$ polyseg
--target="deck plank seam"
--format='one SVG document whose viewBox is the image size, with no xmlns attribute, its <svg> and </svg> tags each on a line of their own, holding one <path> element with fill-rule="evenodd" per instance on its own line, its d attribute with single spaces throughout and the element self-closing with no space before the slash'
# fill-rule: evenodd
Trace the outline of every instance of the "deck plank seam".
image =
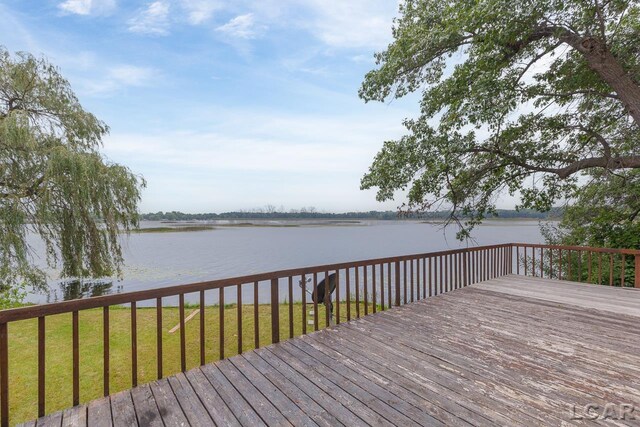
<svg viewBox="0 0 640 427">
<path fill-rule="evenodd" d="M 254 385 L 252 379 L 248 377 L 244 370 L 240 367 L 236 365 L 238 358 L 247 359 L 242 358 L 242 355 L 238 355 L 232 357 L 228 359 L 231 364 L 233 364 L 240 374 L 244 376 L 249 383 L 253 384 L 257 391 L 278 410 L 281 411 L 282 415 L 293 425 L 295 425 L 295 420 L 289 418 L 285 412 L 280 410 L 279 406 L 276 405 L 276 403 L 272 402 L 270 396 L 269 396 L 263 392 L 262 388 Z M 294 406 L 298 409 L 299 412 L 304 414 L 316 425 L 318 424 L 306 415 L 298 405 L 285 393 L 281 390 L 259 371 L 256 368 L 256 370 L 261 377 L 271 385 Z M 245 362 L 251 366 L 253 366 L 249 362 Z M 236 363 L 233 363 L 235 359 Z"/>
<path fill-rule="evenodd" d="M 423 411 L 423 408 L 420 408 L 408 402 L 403 402 L 403 400 L 389 390 L 385 390 L 380 386 L 371 380 L 363 376 L 363 379 L 374 385 L 379 389 L 382 389 L 382 391 L 392 396 L 399 401 L 400 405 L 403 403 L 410 406 L 408 409 L 416 410 Z M 297 341 L 290 343 L 295 346 L 302 351 L 306 353 L 311 357 L 315 356 L 309 351 L 304 349 L 300 344 L 305 342 L 301 340 L 295 340 Z M 420 423 L 424 420 L 417 419 L 407 414 L 402 412 L 394 406 L 393 406 L 391 402 L 385 400 L 385 403 L 392 407 L 405 416 L 409 418 L 418 423 Z M 351 371 L 353 373 L 350 375 L 360 376 L 357 371 L 355 371 L 350 367 L 343 364 L 339 364 L 341 368 Z M 321 362 L 326 366 L 329 367 L 325 362 Z M 433 418 L 430 414 L 426 413 L 424 414 L 428 415 Z M 353 383 L 356 382 L 353 380 L 349 380 Z M 325 355 L 324 358 L 330 357 Z M 372 395 L 377 397 L 373 392 Z M 371 392 L 371 388 L 367 389 Z"/>
<path fill-rule="evenodd" d="M 427 402 L 427 400 L 405 386 L 384 375 L 377 372 L 363 364 L 359 364 L 361 370 L 366 370 L 372 373 L 370 375 L 381 377 L 389 384 L 393 384 L 398 389 L 402 389 L 408 394 L 415 396 L 413 400 L 418 400 Z M 338 349 L 334 348 L 327 344 L 325 345 L 326 339 L 321 342 L 313 340 L 314 344 L 306 343 L 308 345 L 323 352 L 328 357 L 333 358 L 326 352 L 318 348 L 325 347 L 347 359 L 352 360 L 351 356 L 340 353 Z M 440 409 L 440 411 L 448 413 L 452 417 L 457 418 L 464 421 L 448 411 L 444 408 L 436 403 L 430 402 L 434 406 Z M 406 403 L 418 410 L 424 411 L 424 407 L 411 402 Z M 442 419 L 436 415 L 428 413 L 434 418 L 445 425 L 448 420 Z M 387 390 L 390 394 L 394 395 L 397 399 L 402 400 L 404 396 L 399 396 L 391 390 Z M 355 374 L 366 376 L 360 372 L 352 369 Z M 372 361 L 368 361 L 372 364 L 378 364 Z M 371 378 L 368 380 L 374 382 Z M 307 341 L 299 341 L 303 343 Z M 382 387 L 379 383 L 378 387 Z M 487 421 L 491 421 L 488 418 Z"/>
<path fill-rule="evenodd" d="M 449 349 L 449 351 L 446 351 L 444 352 L 448 355 L 451 355 L 449 354 L 453 352 Z"/>
<path fill-rule="evenodd" d="M 402 367 L 398 366 L 398 369 L 402 370 L 403 374 L 391 369 L 387 366 L 369 358 L 372 356 L 360 351 L 361 358 L 371 361 L 369 362 L 393 372 L 395 377 L 400 376 L 406 379 L 406 380 L 419 386 L 424 386 L 419 383 L 413 378 L 406 376 L 407 370 Z M 352 346 L 348 347 L 355 353 L 359 347 L 360 342 L 350 335 L 342 336 L 338 339 L 346 341 Z M 474 413 L 482 418 L 488 419 L 486 421 L 495 422 L 487 418 L 486 414 L 481 413 L 460 404 L 458 400 L 454 400 L 446 396 L 445 398 L 452 403 L 463 407 L 470 412 Z M 431 378 L 429 380 L 439 387 L 449 391 L 454 395 L 459 395 L 458 391 L 449 388 L 447 385 L 437 381 L 437 379 Z M 443 406 L 442 402 L 430 402 L 433 404 L 448 413 L 466 422 L 466 421 Z M 397 380 L 388 376 L 384 376 L 391 382 L 396 382 Z"/>
<path fill-rule="evenodd" d="M 372 359 L 367 359 L 367 355 L 362 353 L 357 353 L 354 349 L 349 347 L 348 349 L 350 353 L 354 353 L 361 359 L 366 360 L 369 365 L 373 365 L 385 371 L 389 371 L 391 373 L 386 375 L 374 370 L 370 367 L 364 368 L 371 371 L 376 375 L 381 376 L 386 379 L 388 383 L 394 384 L 414 395 L 418 398 L 430 404 L 441 411 L 448 414 L 452 417 L 471 426 L 469 422 L 454 413 L 449 409 L 443 406 L 442 402 L 434 402 L 412 390 L 405 384 L 397 382 L 401 378 L 405 379 L 405 383 L 412 384 L 416 387 L 422 386 L 414 379 L 393 370 L 388 366 L 379 363 Z M 347 346 L 342 341 L 340 344 L 333 341 L 333 337 L 323 337 L 322 342 L 314 340 L 317 344 L 321 345 L 326 344 L 327 347 L 332 348 L 336 351 L 339 344 L 343 350 Z M 449 422 L 450 420 L 439 419 L 443 422 Z M 487 421 L 491 420 L 483 416 Z M 359 365 L 364 366 L 363 362 Z M 353 347 L 357 347 L 356 343 Z M 346 342 L 346 339 L 341 340 Z M 335 346 L 330 345 L 334 343 Z M 455 404 L 451 399 L 450 401 Z"/>
<path fill-rule="evenodd" d="M 486 409 L 487 405 L 481 405 L 477 403 L 473 403 L 473 405 L 469 407 L 469 402 L 466 397 L 462 395 L 456 390 L 447 385 L 435 378 L 429 378 L 433 382 L 444 389 L 451 391 L 454 396 L 459 396 L 459 400 L 457 402 L 468 410 L 481 416 L 485 417 L 484 413 L 477 410 L 482 408 Z M 343 339 L 351 341 L 355 345 L 357 345 L 356 339 L 356 335 L 346 335 Z M 499 413 L 506 418 L 511 418 L 511 412 Z M 443 360 L 439 361 L 455 366 L 450 362 Z M 437 357 L 432 355 L 431 358 L 434 359 L 440 359 Z M 388 346 L 390 350 L 394 347 Z M 421 363 L 425 363 L 423 359 Z M 517 422 L 515 419 L 513 422 Z"/>
<path fill-rule="evenodd" d="M 429 355 L 422 347 L 416 347 L 416 342 L 405 342 L 394 339 L 397 335 L 403 332 L 402 328 L 395 329 L 396 334 L 385 332 L 388 339 L 393 341 L 398 344 L 413 350 L 424 355 Z M 469 369 L 448 360 L 440 358 L 436 355 L 431 355 L 434 358 L 453 366 L 463 371 Z M 534 401 L 540 397 L 538 396 L 531 396 L 530 394 L 518 389 L 514 387 L 510 387 L 511 391 L 522 394 L 524 396 L 529 398 L 529 400 Z M 550 416 L 547 414 L 543 414 L 539 409 L 535 412 L 539 415 L 534 416 L 540 422 L 545 422 L 544 420 L 544 416 Z M 477 375 L 484 379 L 487 382 L 491 382 L 491 378 L 487 377 L 484 375 L 477 373 Z M 532 416 L 521 410 L 522 414 Z M 554 420 L 559 423 L 560 419 Z M 541 415 L 543 419 L 538 416 Z"/>
<path fill-rule="evenodd" d="M 324 362 L 319 361 L 325 368 L 329 368 L 330 377 L 325 376 L 325 378 L 354 399 L 362 403 L 363 405 L 379 415 L 383 419 L 392 424 L 397 426 L 397 421 L 391 418 L 393 414 L 403 420 L 402 421 L 404 425 L 418 424 L 416 422 L 385 401 L 376 397 L 372 392 L 351 379 L 336 372 Z M 292 343 L 282 343 L 283 350 L 287 352 L 294 357 L 299 357 L 301 352 L 303 358 L 310 360 L 317 360 L 313 356 L 308 354 L 296 346 Z M 309 368 L 315 370 L 318 374 L 322 376 L 322 371 L 316 366 L 303 361 Z"/>
<path fill-rule="evenodd" d="M 301 374 L 296 370 L 285 362 L 278 358 L 272 353 L 269 352 L 272 357 L 267 358 L 262 354 L 256 352 L 260 358 L 278 372 L 285 374 L 273 364 L 277 359 L 281 363 L 288 366 L 290 370 L 294 371 L 299 376 L 309 383 L 313 387 L 322 395 L 344 409 L 347 412 L 357 419 L 359 419 L 364 425 L 365 421 L 347 407 L 335 399 L 316 384 L 308 378 Z M 298 387 L 300 390 L 322 408 L 329 411 L 318 399 L 310 395 L 310 391 L 306 391 L 303 387 Z"/>
</svg>

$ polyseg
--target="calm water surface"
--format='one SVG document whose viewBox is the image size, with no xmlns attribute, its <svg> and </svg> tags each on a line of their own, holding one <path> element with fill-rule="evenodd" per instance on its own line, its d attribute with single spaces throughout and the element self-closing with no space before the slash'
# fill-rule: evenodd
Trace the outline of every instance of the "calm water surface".
<svg viewBox="0 0 640 427">
<path fill-rule="evenodd" d="M 30 295 L 29 301 L 44 302 L 102 293 L 132 291 L 300 267 L 443 250 L 471 246 L 511 242 L 541 243 L 542 239 L 537 221 L 489 221 L 475 230 L 473 243 L 456 241 L 454 226 L 443 231 L 442 226 L 414 221 L 364 221 L 356 225 L 302 225 L 295 227 L 223 227 L 212 230 L 191 232 L 151 233 L 133 234 L 123 241 L 125 264 L 123 281 L 101 282 L 97 284 L 75 283 L 65 285 L 56 279 L 56 271 L 51 271 L 50 294 Z M 229 289 L 229 294 L 225 294 L 226 302 L 235 302 L 235 290 Z M 167 225 L 155 222 L 144 222 L 141 227 L 158 227 Z M 252 288 L 243 289 L 243 297 L 252 298 Z M 216 302 L 217 296 L 207 295 L 208 301 Z M 301 290 L 296 286 L 296 299 Z M 195 302 L 196 296 L 186 298 Z M 261 294 L 261 301 L 267 297 Z M 167 303 L 175 303 L 167 298 Z"/>
</svg>

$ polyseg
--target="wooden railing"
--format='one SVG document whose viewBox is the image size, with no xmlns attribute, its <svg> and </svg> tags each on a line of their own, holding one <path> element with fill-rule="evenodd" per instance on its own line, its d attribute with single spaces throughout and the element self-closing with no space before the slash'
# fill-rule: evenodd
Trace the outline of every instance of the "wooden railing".
<svg viewBox="0 0 640 427">
<path fill-rule="evenodd" d="M 138 334 L 146 328 L 138 322 L 140 310 L 152 308 L 155 313 L 154 319 L 146 327 L 154 329 L 155 365 L 153 378 L 159 379 L 177 372 L 164 367 L 163 343 L 167 338 L 162 314 L 174 307 L 166 304 L 177 298 L 178 321 L 179 347 L 180 371 L 189 369 L 188 356 L 203 364 L 267 344 L 279 342 L 283 336 L 292 337 L 328 326 L 332 318 L 331 307 L 337 323 L 461 288 L 474 283 L 513 273 L 572 280 L 584 278 L 582 259 L 588 260 L 588 279 L 602 278 L 602 271 L 613 277 L 615 263 L 610 260 L 610 270 L 594 269 L 591 263 L 595 254 L 622 257 L 622 267 L 634 256 L 635 270 L 640 270 L 640 251 L 570 247 L 508 243 L 504 244 L 285 270 L 224 279 L 19 308 L 0 311 L 0 423 L 2 427 L 9 425 L 12 393 L 21 386 L 12 376 L 9 363 L 12 357 L 11 330 L 21 322 L 36 322 L 33 352 L 37 353 L 37 398 L 32 402 L 19 402 L 20 406 L 32 405 L 25 413 L 32 418 L 60 408 L 46 408 L 47 394 L 46 373 L 53 368 L 47 360 L 47 320 L 69 315 L 70 333 L 70 364 L 58 368 L 69 375 L 71 394 L 67 405 L 76 405 L 89 399 L 81 394 L 81 347 L 80 332 L 84 314 L 92 314 L 91 321 L 101 323 L 101 346 L 102 384 L 92 384 L 100 395 L 106 396 L 115 391 L 111 383 L 112 373 L 130 369 L 130 387 L 138 384 L 140 344 Z M 117 349 L 110 349 L 112 330 L 111 321 L 115 308 L 129 307 L 127 325 L 129 338 L 126 366 L 115 366 L 111 364 L 116 351 L 123 351 L 120 344 Z M 325 295 L 318 296 L 316 284 L 335 273 L 338 285 L 334 293 L 329 295 L 329 286 L 325 286 Z M 187 346 L 187 322 L 197 315 L 199 319 L 197 336 L 191 346 Z M 638 283 L 638 276 L 621 268 L 621 283 Z M 229 325 L 235 323 L 235 334 L 230 338 L 225 327 L 225 317 Z M 261 331 L 270 330 L 270 340 L 261 343 Z M 247 322 L 252 325 L 253 337 L 248 339 L 242 334 L 247 332 Z M 194 312 L 185 318 L 185 308 L 195 308 Z M 246 294 L 253 298 L 248 305 L 244 300 Z M 94 389 L 87 397 L 97 397 Z M 212 336 L 217 336 L 217 342 L 209 342 Z M 230 318 L 228 310 L 236 310 Z M 97 317 L 95 310 L 102 310 Z"/>
<path fill-rule="evenodd" d="M 636 250 L 574 246 L 556 246 L 550 245 L 513 243 L 512 247 L 517 261 L 514 273 L 528 276 L 606 285 L 640 288 L 640 251 Z"/>
</svg>

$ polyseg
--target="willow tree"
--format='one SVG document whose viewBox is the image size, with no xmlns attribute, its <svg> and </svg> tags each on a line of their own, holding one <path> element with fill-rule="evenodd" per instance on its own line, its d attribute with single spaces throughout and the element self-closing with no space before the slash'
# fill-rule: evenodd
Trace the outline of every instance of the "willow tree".
<svg viewBox="0 0 640 427">
<path fill-rule="evenodd" d="M 42 287 L 47 277 L 35 256 L 44 255 L 49 266 L 60 268 L 62 277 L 101 277 L 121 273 L 122 255 L 118 239 L 121 232 L 127 232 L 137 224 L 137 206 L 144 181 L 130 172 L 126 167 L 107 161 L 100 153 L 102 137 L 108 132 L 108 126 L 83 109 L 68 83 L 56 68 L 45 60 L 23 53 L 13 56 L 0 47 L 0 308 L 15 300 L 26 287 Z M 44 242 L 46 254 L 34 254 L 33 245 L 39 239 Z"/>
<path fill-rule="evenodd" d="M 407 134 L 396 141 L 386 141 L 361 183 L 363 189 L 377 187 L 378 200 L 392 199 L 397 191 L 406 190 L 408 197 L 404 208 L 420 211 L 444 205 L 452 210 L 451 219 L 461 225 L 460 237 L 467 236 L 470 230 L 495 209 L 496 200 L 501 194 L 510 193 L 520 200 L 519 207 L 547 210 L 560 201 L 575 200 L 586 186 L 610 180 L 611 176 L 624 177 L 640 167 L 640 12 L 638 2 L 619 0 L 543 0 L 515 2 L 508 0 L 407 0 L 401 5 L 399 17 L 394 21 L 392 42 L 385 51 L 376 55 L 378 67 L 366 75 L 359 95 L 366 101 L 386 101 L 416 92 L 421 95 L 419 116 L 405 120 Z"/>
</svg>

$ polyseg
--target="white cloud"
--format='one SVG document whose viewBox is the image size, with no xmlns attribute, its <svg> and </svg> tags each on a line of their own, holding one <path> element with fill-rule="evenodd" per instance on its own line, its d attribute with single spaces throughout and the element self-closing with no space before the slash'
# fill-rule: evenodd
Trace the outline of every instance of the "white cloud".
<svg viewBox="0 0 640 427">
<path fill-rule="evenodd" d="M 86 94 L 91 95 L 110 95 L 126 87 L 138 87 L 151 86 L 159 77 L 159 73 L 156 69 L 148 67 L 142 67 L 125 64 L 108 67 L 102 76 L 92 75 L 91 79 L 78 79 L 81 91 Z"/>
<path fill-rule="evenodd" d="M 67 13 L 71 13 L 81 15 L 107 15 L 114 11 L 116 7 L 116 0 L 66 0 L 58 5 L 59 9 Z"/>
<path fill-rule="evenodd" d="M 391 33 L 392 19 L 397 13 L 398 6 L 397 2 L 385 0 L 360 0 L 340 1 L 310 0 L 307 4 L 310 9 L 311 15 L 310 19 L 301 25 L 306 28 L 319 39 L 331 47 L 344 48 L 361 48 L 380 49 L 385 47 L 391 40 Z"/>
<path fill-rule="evenodd" d="M 212 112 L 216 119 L 208 122 L 217 124 L 211 130 L 163 131 L 125 134 L 114 132 L 105 139 L 105 153 L 111 160 L 124 163 L 147 179 L 148 187 L 144 197 L 143 211 L 178 209 L 203 212 L 215 205 L 215 210 L 230 210 L 255 207 L 267 203 L 283 204 L 293 207 L 311 205 L 338 211 L 380 207 L 371 193 L 359 191 L 359 182 L 384 138 L 397 136 L 402 130 L 398 120 L 391 120 L 383 116 L 324 116 L 292 115 L 241 110 L 231 112 L 225 109 Z M 394 208 L 398 202 L 389 202 L 386 208 Z M 247 117 L 251 117 L 251 126 L 247 126 Z"/>
<path fill-rule="evenodd" d="M 147 67 L 141 67 L 130 65 L 118 65 L 120 66 L 115 66 L 109 70 L 108 77 L 113 80 L 128 86 L 146 86 L 157 74 L 154 69 Z"/>
<path fill-rule="evenodd" d="M 216 28 L 216 30 L 234 39 L 251 39 L 257 36 L 261 29 L 255 25 L 254 15 L 251 13 L 237 16 L 229 21 L 225 24 Z"/>
<path fill-rule="evenodd" d="M 137 33 L 153 35 L 164 35 L 168 34 L 169 26 L 170 5 L 168 1 L 159 0 L 148 4 L 145 8 L 139 11 L 134 17 L 129 20 L 129 30 Z"/>
<path fill-rule="evenodd" d="M 187 17 L 190 24 L 195 25 L 201 24 L 207 21 L 212 17 L 214 12 L 222 8 L 222 6 L 219 2 L 212 0 L 181 0 L 181 4 L 187 13 Z"/>
</svg>

